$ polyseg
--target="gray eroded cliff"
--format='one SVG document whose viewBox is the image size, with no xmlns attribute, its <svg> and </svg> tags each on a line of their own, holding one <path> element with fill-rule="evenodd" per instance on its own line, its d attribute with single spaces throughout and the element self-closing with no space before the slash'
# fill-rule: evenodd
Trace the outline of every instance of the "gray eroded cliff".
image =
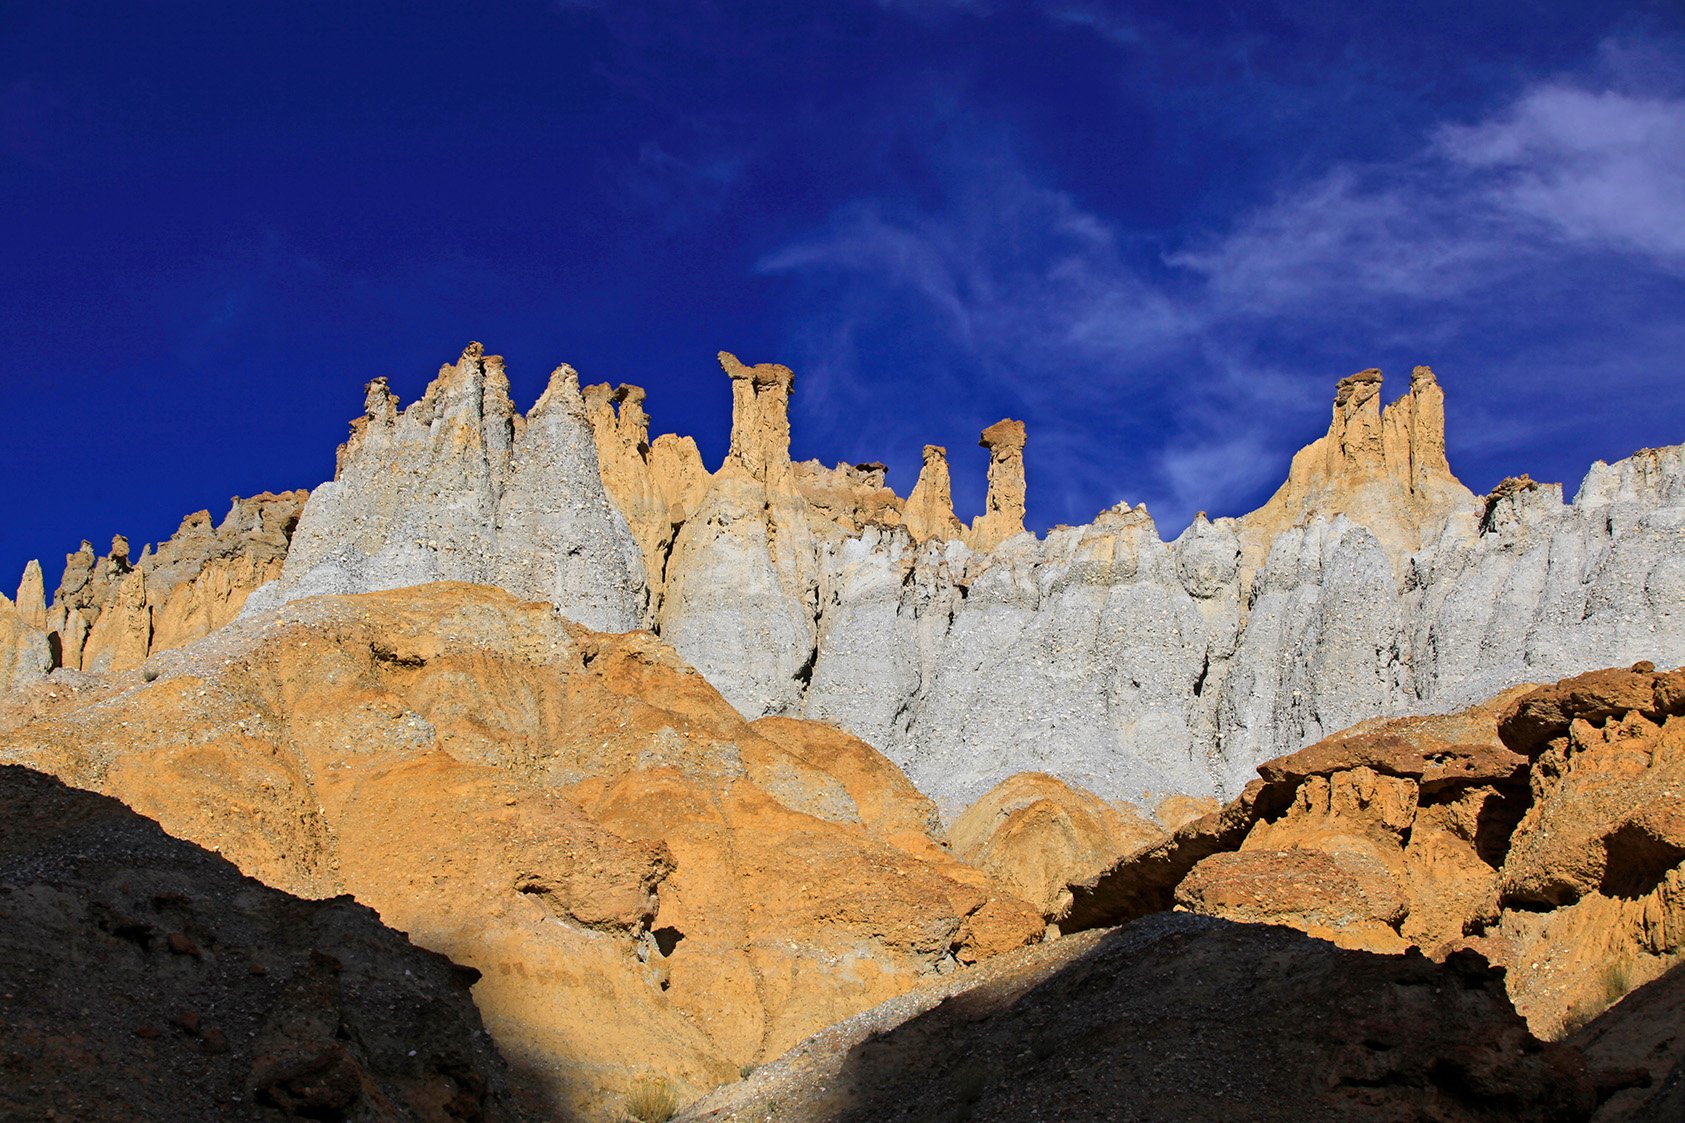
<svg viewBox="0 0 1685 1123">
<path fill-rule="evenodd" d="M 791 714 L 833 722 L 879 747 L 950 812 L 1017 771 L 1049 772 L 1111 798 L 1146 804 L 1167 793 L 1231 796 L 1261 763 L 1369 716 L 1455 709 L 1515 684 L 1648 659 L 1665 666 L 1685 662 L 1685 446 L 1643 451 L 1614 465 L 1595 464 L 1571 503 L 1557 486 L 1512 479 L 1482 499 L 1455 480 L 1445 459 L 1443 392 L 1428 367 L 1414 370 L 1409 393 L 1382 409 L 1379 370 L 1339 381 L 1328 434 L 1295 455 L 1284 486 L 1260 509 L 1239 519 L 1198 520 L 1167 543 L 1143 507 L 1121 506 L 1039 537 L 1024 531 L 1026 434 L 1019 422 L 997 422 L 982 437 L 991 454 L 986 512 L 968 529 L 953 515 L 946 453 L 927 447 L 919 484 L 905 502 L 885 486 L 883 465 L 791 463 L 788 405 L 796 381 L 789 368 L 719 356 L 733 393 L 733 435 L 725 463 L 709 474 L 688 437 L 650 437 L 639 388 L 580 387 L 566 366 L 526 417 L 512 407 L 501 362 L 474 344 L 405 411 L 377 379 L 340 455 L 336 478 L 313 491 L 292 535 L 279 579 L 250 596 L 247 613 L 316 593 L 385 589 L 449 579 L 499 585 L 605 631 L 653 627 L 746 715 Z M 73 554 L 55 608 L 98 586 L 106 615 L 137 612 L 145 592 L 117 556 L 103 560 Z M 39 673 L 40 575 L 31 573 L 6 616 L 7 675 Z"/>
<path fill-rule="evenodd" d="M 1167 792 L 1232 795 L 1260 763 L 1369 716 L 1460 707 L 1512 685 L 1645 658 L 1672 665 L 1685 654 L 1685 449 L 1648 450 L 1615 465 L 1595 465 L 1571 504 L 1556 487 L 1510 484 L 1484 501 L 1463 488 L 1445 463 L 1443 394 L 1430 369 L 1420 367 L 1408 394 L 1381 410 L 1379 371 L 1365 371 L 1338 386 L 1329 434 L 1296 456 L 1282 491 L 1251 516 L 1196 522 L 1166 543 L 1143 508 L 1107 510 L 1088 526 L 1058 528 L 1041 538 L 1001 527 L 996 511 L 1021 528 L 1023 435 L 994 426 L 986 534 L 963 531 L 947 512 L 946 461 L 932 449 L 913 504 L 873 501 L 863 517 L 846 518 L 809 500 L 816 479 L 846 476 L 808 464 L 792 486 L 782 467 L 747 473 L 727 463 L 679 530 L 656 628 L 747 714 L 792 713 L 836 723 L 881 748 L 951 811 L 1013 772 L 1048 771 L 1111 797 L 1146 802 Z M 778 434 L 778 466 L 787 463 L 787 424 L 752 421 Z"/>
<path fill-rule="evenodd" d="M 368 385 L 365 410 L 340 452 L 336 479 L 315 488 L 300 518 L 280 579 L 252 596 L 245 611 L 257 612 L 306 595 L 375 591 L 449 579 L 497 586 L 523 597 L 553 601 L 581 623 L 598 630 L 625 631 L 641 624 L 646 598 L 644 564 L 625 517 L 608 501 L 600 476 L 596 443 L 573 369 L 560 367 L 536 405 L 524 417 L 513 409 L 501 358 L 489 355 L 475 342 L 454 365 L 445 366 L 420 400 L 402 411 L 382 378 Z"/>
</svg>

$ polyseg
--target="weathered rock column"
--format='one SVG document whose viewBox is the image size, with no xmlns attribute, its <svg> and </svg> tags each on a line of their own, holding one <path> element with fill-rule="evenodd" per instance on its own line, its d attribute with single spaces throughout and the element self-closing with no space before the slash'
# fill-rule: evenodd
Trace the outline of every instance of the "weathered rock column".
<svg viewBox="0 0 1685 1123">
<path fill-rule="evenodd" d="M 1394 475 L 1406 481 L 1412 493 L 1417 493 L 1433 486 L 1450 475 L 1445 446 L 1444 394 L 1431 368 L 1417 365 L 1412 372 L 1410 392 L 1383 412 L 1383 457 Z"/>
<path fill-rule="evenodd" d="M 786 482 L 791 473 L 788 403 L 793 387 L 793 372 L 786 366 L 770 363 L 746 366 L 730 353 L 722 351 L 718 355 L 719 363 L 732 381 L 733 401 L 733 420 L 730 446 L 722 471 L 738 468 L 754 479 L 769 483 Z"/>
<path fill-rule="evenodd" d="M 974 520 L 968 542 L 974 549 L 987 550 L 1024 531 L 1026 488 L 1023 452 L 1027 439 L 1024 425 L 1021 421 L 1005 419 L 983 430 L 979 444 L 989 450 L 991 458 L 988 470 L 988 489 L 984 513 Z"/>
<path fill-rule="evenodd" d="M 15 612 L 30 626 L 44 631 L 46 627 L 46 607 L 43 576 L 39 561 L 31 560 L 26 567 L 18 591 Z"/>
<path fill-rule="evenodd" d="M 923 462 L 917 482 L 907 501 L 903 522 L 915 541 L 922 542 L 934 538 L 961 538 L 965 529 L 954 514 L 951 492 L 951 480 L 946 450 L 943 446 L 925 445 L 923 451 Z"/>
<path fill-rule="evenodd" d="M 1332 440 L 1330 451 L 1334 456 L 1327 466 L 1328 475 L 1336 475 L 1368 467 L 1382 449 L 1379 396 L 1382 383 L 1382 371 L 1372 368 L 1339 380 L 1337 385 L 1331 427 Z"/>
</svg>

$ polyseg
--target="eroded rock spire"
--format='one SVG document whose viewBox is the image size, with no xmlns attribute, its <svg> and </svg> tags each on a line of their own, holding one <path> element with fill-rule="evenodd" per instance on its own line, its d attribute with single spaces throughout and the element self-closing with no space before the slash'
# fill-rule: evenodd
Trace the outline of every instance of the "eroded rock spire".
<svg viewBox="0 0 1685 1123">
<path fill-rule="evenodd" d="M 1372 368 L 1342 379 L 1337 384 L 1329 431 L 1293 457 L 1287 481 L 1265 505 L 1240 520 L 1250 544 L 1251 561 L 1257 565 L 1276 534 L 1314 519 L 1347 515 L 1370 529 L 1397 565 L 1443 528 L 1448 517 L 1477 509 L 1473 495 L 1451 474 L 1445 451 L 1443 392 L 1429 367 L 1415 367 L 1409 392 L 1383 410 L 1380 403 L 1382 372 Z"/>
<path fill-rule="evenodd" d="M 793 386 L 793 372 L 785 365 L 770 363 L 747 366 L 729 352 L 722 351 L 717 355 L 721 366 L 732 382 L 733 416 L 730 446 L 722 471 L 741 470 L 756 480 L 772 483 L 784 480 L 791 471 L 788 405 Z"/>
<path fill-rule="evenodd" d="M 38 560 L 32 560 L 27 563 L 17 594 L 16 611 L 21 618 L 32 627 L 44 630 L 46 626 L 46 607 L 43 574 Z"/>
<path fill-rule="evenodd" d="M 969 543 L 974 549 L 989 550 L 1025 530 L 1026 488 L 1023 451 L 1027 440 L 1024 424 L 1019 420 L 1004 419 L 984 429 L 979 444 L 989 450 L 988 488 L 984 512 L 972 524 Z"/>
<path fill-rule="evenodd" d="M 946 449 L 937 445 L 926 445 L 923 449 L 923 461 L 918 479 L 907 501 L 903 522 L 914 539 L 921 542 L 934 538 L 960 538 L 965 529 L 953 512 L 951 481 Z"/>
</svg>

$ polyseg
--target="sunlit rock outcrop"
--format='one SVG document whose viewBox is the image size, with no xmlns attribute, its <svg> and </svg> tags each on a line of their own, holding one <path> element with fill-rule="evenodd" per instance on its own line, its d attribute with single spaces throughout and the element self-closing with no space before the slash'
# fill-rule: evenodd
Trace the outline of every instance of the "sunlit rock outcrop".
<svg viewBox="0 0 1685 1123">
<path fill-rule="evenodd" d="M 116 535 L 106 556 L 97 557 L 88 541 L 66 559 L 64 573 L 50 606 L 45 604 L 40 563 L 30 562 L 20 586 L 18 608 L 24 619 L 45 633 L 53 667 L 99 672 L 128 670 L 140 665 L 151 654 L 188 644 L 229 623 L 241 612 L 250 593 L 279 577 L 307 491 L 237 497 L 219 524 L 204 510 L 187 516 L 171 539 L 145 548 L 138 560 L 131 560 L 128 539 Z"/>
<path fill-rule="evenodd" d="M 502 362 L 474 345 L 405 411 L 377 379 L 340 455 L 337 478 L 311 494 L 277 582 L 250 602 L 252 613 L 307 594 L 390 588 L 446 578 L 498 585 L 602 629 L 652 628 L 708 677 L 745 716 L 797 715 L 835 723 L 885 752 L 951 815 L 1015 772 L 1042 771 L 1111 799 L 1149 807 L 1168 794 L 1232 797 L 1257 765 L 1371 716 L 1455 710 L 1515 685 L 1643 659 L 1676 666 L 1685 653 L 1685 448 L 1649 449 L 1615 465 L 1595 464 L 1571 503 L 1557 485 L 1510 479 L 1482 500 L 1455 480 L 1445 456 L 1443 390 L 1426 366 L 1414 370 L 1408 392 L 1383 408 L 1377 370 L 1339 380 L 1328 432 L 1294 457 L 1281 490 L 1243 518 L 1200 518 L 1167 542 L 1144 507 L 1121 502 L 1086 525 L 1025 534 L 1027 432 L 1016 420 L 988 427 L 987 506 L 968 528 L 954 515 L 947 454 L 927 446 L 917 486 L 905 502 L 886 486 L 884 466 L 792 461 L 789 405 L 796 381 L 789 367 L 719 355 L 734 403 L 730 452 L 710 474 L 689 437 L 651 435 L 643 390 L 604 384 L 580 393 L 572 368 L 560 367 L 540 403 L 524 418 L 510 405 Z M 101 559 L 88 547 L 72 557 L 44 624 L 62 666 L 119 666 L 140 654 L 143 600 L 159 647 L 158 569 L 129 561 L 125 544 Z"/>
<path fill-rule="evenodd" d="M 934 538 L 953 539 L 961 536 L 964 529 L 954 513 L 951 491 L 951 479 L 946 450 L 942 446 L 926 445 L 923 450 L 923 459 L 920 474 L 906 504 L 905 524 L 915 541 L 921 542 Z"/>
<path fill-rule="evenodd" d="M 979 443 L 989 451 L 988 484 L 984 511 L 971 525 L 968 541 L 973 548 L 986 551 L 1023 532 L 1026 509 L 1026 485 L 1024 459 L 1026 432 L 1023 422 L 1008 419 L 995 423 L 984 430 Z"/>
<path fill-rule="evenodd" d="M 498 585 L 518 595 L 555 602 L 581 623 L 615 632 L 640 626 L 647 597 L 643 562 L 626 517 L 609 502 L 600 477 L 598 451 L 574 370 L 558 367 L 542 397 L 524 417 L 515 411 L 502 361 L 474 342 L 455 364 L 444 366 L 421 399 L 402 411 L 383 378 L 369 383 L 365 408 L 340 452 L 335 479 L 313 491 L 299 521 L 281 578 L 249 607 L 256 612 L 305 595 L 373 591 L 448 579 Z"/>
<path fill-rule="evenodd" d="M 306 598 L 236 622 L 203 642 L 153 657 L 142 674 L 79 675 L 27 686 L 0 705 L 0 761 L 23 763 L 119 798 L 178 837 L 218 851 L 252 877 L 304 897 L 351 893 L 417 942 L 481 972 L 474 996 L 501 1048 L 573 1118 L 609 1118 L 616 1099 L 646 1073 L 698 1093 L 782 1052 L 805 1036 L 918 984 L 1042 938 L 1042 916 L 944 848 L 934 805 L 873 748 L 837 729 L 780 717 L 749 723 L 665 645 L 644 631 L 610 636 L 582 629 L 548 606 L 481 585 L 438 583 L 366 595 Z"/>
</svg>

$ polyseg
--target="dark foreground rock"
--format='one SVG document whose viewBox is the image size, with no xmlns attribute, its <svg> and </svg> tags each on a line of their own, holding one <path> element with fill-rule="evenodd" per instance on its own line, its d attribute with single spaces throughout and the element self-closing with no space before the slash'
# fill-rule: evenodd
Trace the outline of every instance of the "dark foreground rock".
<svg viewBox="0 0 1685 1123">
<path fill-rule="evenodd" d="M 172 837 L 116 800 L 75 789 L 24 767 L 0 767 L 0 1120 L 159 1120 L 514 1121 L 505 1069 L 468 994 L 475 974 L 413 944 L 349 898 L 309 902 L 263 886 L 207 850 Z"/>
<path fill-rule="evenodd" d="M 1567 1043 L 1581 1050 L 1598 1075 L 1600 1105 L 1595 1123 L 1674 1123 L 1685 1118 L 1685 967 L 1677 967 L 1665 975 L 1639 987 L 1569 1038 Z"/>
<path fill-rule="evenodd" d="M 1576 1049 L 1538 1042 L 1508 1002 L 1499 973 L 1468 952 L 1439 965 L 1418 954 L 1391 956 L 1345 950 L 1290 929 L 1172 913 L 1153 916 L 1109 933 L 1088 933 L 984 965 L 982 982 L 919 1002 L 916 995 L 829 1030 L 743 1082 L 705 1097 L 680 1118 L 693 1121 L 1081 1120 L 1564 1120 L 1585 1119 L 1594 1111 L 1599 1084 Z"/>
</svg>

